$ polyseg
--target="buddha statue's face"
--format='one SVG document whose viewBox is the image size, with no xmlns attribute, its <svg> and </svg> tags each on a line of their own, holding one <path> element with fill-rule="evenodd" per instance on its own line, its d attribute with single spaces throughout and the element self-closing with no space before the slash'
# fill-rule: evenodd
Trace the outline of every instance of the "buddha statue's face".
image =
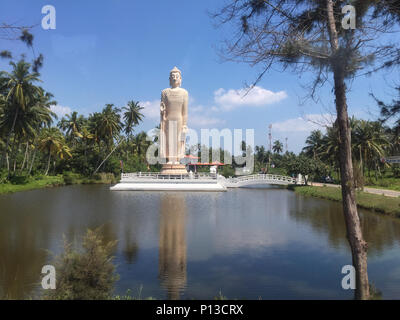
<svg viewBox="0 0 400 320">
<path fill-rule="evenodd" d="M 173 88 L 180 87 L 181 85 L 181 76 L 179 72 L 172 72 L 169 79 L 170 81 L 170 86 Z"/>
</svg>

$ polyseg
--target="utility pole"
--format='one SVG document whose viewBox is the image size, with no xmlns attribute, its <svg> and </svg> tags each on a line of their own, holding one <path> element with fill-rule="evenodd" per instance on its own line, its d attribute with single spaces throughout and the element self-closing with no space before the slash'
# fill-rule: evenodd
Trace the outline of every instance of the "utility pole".
<svg viewBox="0 0 400 320">
<path fill-rule="evenodd" d="M 268 133 L 269 139 L 269 151 L 272 152 L 272 124 L 270 124 L 268 128 L 269 128 L 269 135 Z"/>
<path fill-rule="evenodd" d="M 272 124 L 270 124 L 268 128 L 269 128 L 269 135 L 268 133 L 269 139 L 269 152 L 268 167 L 268 171 L 269 171 L 271 163 L 272 144 Z"/>
<path fill-rule="evenodd" d="M 285 147 L 287 153 L 288 151 L 288 137 L 286 137 L 285 140 Z"/>
</svg>

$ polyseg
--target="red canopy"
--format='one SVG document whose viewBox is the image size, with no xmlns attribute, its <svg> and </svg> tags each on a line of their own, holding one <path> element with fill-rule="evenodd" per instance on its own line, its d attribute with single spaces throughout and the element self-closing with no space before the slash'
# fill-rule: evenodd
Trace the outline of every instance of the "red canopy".
<svg viewBox="0 0 400 320">
<path fill-rule="evenodd" d="M 187 163 L 190 165 L 207 166 L 214 166 L 212 165 L 218 166 L 222 166 L 226 165 L 218 161 L 211 163 Z M 191 155 L 185 155 L 184 157 L 188 159 L 199 159 L 199 157 L 194 156 L 190 154 Z"/>
<path fill-rule="evenodd" d="M 226 165 L 222 163 L 217 161 L 218 162 L 208 163 L 189 163 L 189 165 L 207 166 L 222 166 Z"/>
</svg>

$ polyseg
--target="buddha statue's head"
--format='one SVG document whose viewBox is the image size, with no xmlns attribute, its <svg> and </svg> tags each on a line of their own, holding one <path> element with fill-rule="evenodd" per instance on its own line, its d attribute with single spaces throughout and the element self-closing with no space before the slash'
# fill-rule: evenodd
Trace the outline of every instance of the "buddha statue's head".
<svg viewBox="0 0 400 320">
<path fill-rule="evenodd" d="M 181 71 L 176 67 L 175 67 L 170 71 L 170 75 L 169 79 L 171 88 L 173 88 L 180 87 L 181 85 L 182 79 L 181 75 Z"/>
</svg>

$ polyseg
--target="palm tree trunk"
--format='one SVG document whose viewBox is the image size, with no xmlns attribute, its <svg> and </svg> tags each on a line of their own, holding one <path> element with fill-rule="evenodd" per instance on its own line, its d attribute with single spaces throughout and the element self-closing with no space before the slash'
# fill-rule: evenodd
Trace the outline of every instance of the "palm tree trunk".
<svg viewBox="0 0 400 320">
<path fill-rule="evenodd" d="M 26 144 L 26 147 L 24 157 L 23 162 L 20 169 L 20 173 L 22 173 L 23 170 L 26 162 L 27 158 L 29 143 L 28 141 Z"/>
<path fill-rule="evenodd" d="M 8 175 L 10 170 L 9 164 L 8 149 L 8 147 L 10 143 L 11 136 L 13 132 L 15 127 L 16 121 L 18 114 L 18 109 L 17 107 L 16 112 L 13 121 L 13 123 L 9 133 L 7 137 L 6 144 L 3 156 L 3 160 L 5 158 L 7 158 L 7 165 Z"/>
<path fill-rule="evenodd" d="M 48 163 L 47 164 L 47 168 L 45 174 L 46 177 L 48 174 L 49 169 L 50 165 L 51 156 L 51 152 L 49 152 Z"/>
<path fill-rule="evenodd" d="M 382 179 L 382 174 L 380 168 L 380 166 L 378 162 L 376 162 L 376 167 L 379 175 Z"/>
<path fill-rule="evenodd" d="M 35 160 L 36 154 L 37 149 L 35 148 L 32 159 L 29 169 L 28 174 L 29 175 L 31 174 L 32 168 Z"/>
<path fill-rule="evenodd" d="M 358 215 L 355 194 L 354 179 L 351 148 L 351 130 L 347 110 L 346 92 L 344 62 L 338 57 L 334 57 L 332 64 L 334 76 L 334 89 L 336 101 L 337 121 L 339 128 L 340 139 L 339 150 L 341 175 L 342 197 L 343 210 L 345 219 L 348 240 L 351 248 L 353 264 L 356 271 L 356 285 L 355 298 L 364 300 L 369 298 L 369 286 L 367 270 L 367 244 L 363 238 L 360 219 Z M 339 47 L 338 36 L 335 23 L 332 0 L 326 0 L 328 17 L 328 26 L 332 51 L 337 55 Z"/>
<path fill-rule="evenodd" d="M 10 169 L 9 158 L 8 153 L 6 153 L 6 160 L 7 170 L 9 174 Z"/>
<path fill-rule="evenodd" d="M 17 157 L 20 145 L 20 143 L 17 144 L 19 145 L 15 145 L 15 136 L 14 139 L 14 144 L 13 149 L 11 154 L 14 160 L 13 163 L 13 173 L 15 173 L 16 169 L 16 165 Z"/>
<path fill-rule="evenodd" d="M 87 143 L 85 140 L 84 145 L 84 153 L 85 165 L 87 168 Z"/>
</svg>

